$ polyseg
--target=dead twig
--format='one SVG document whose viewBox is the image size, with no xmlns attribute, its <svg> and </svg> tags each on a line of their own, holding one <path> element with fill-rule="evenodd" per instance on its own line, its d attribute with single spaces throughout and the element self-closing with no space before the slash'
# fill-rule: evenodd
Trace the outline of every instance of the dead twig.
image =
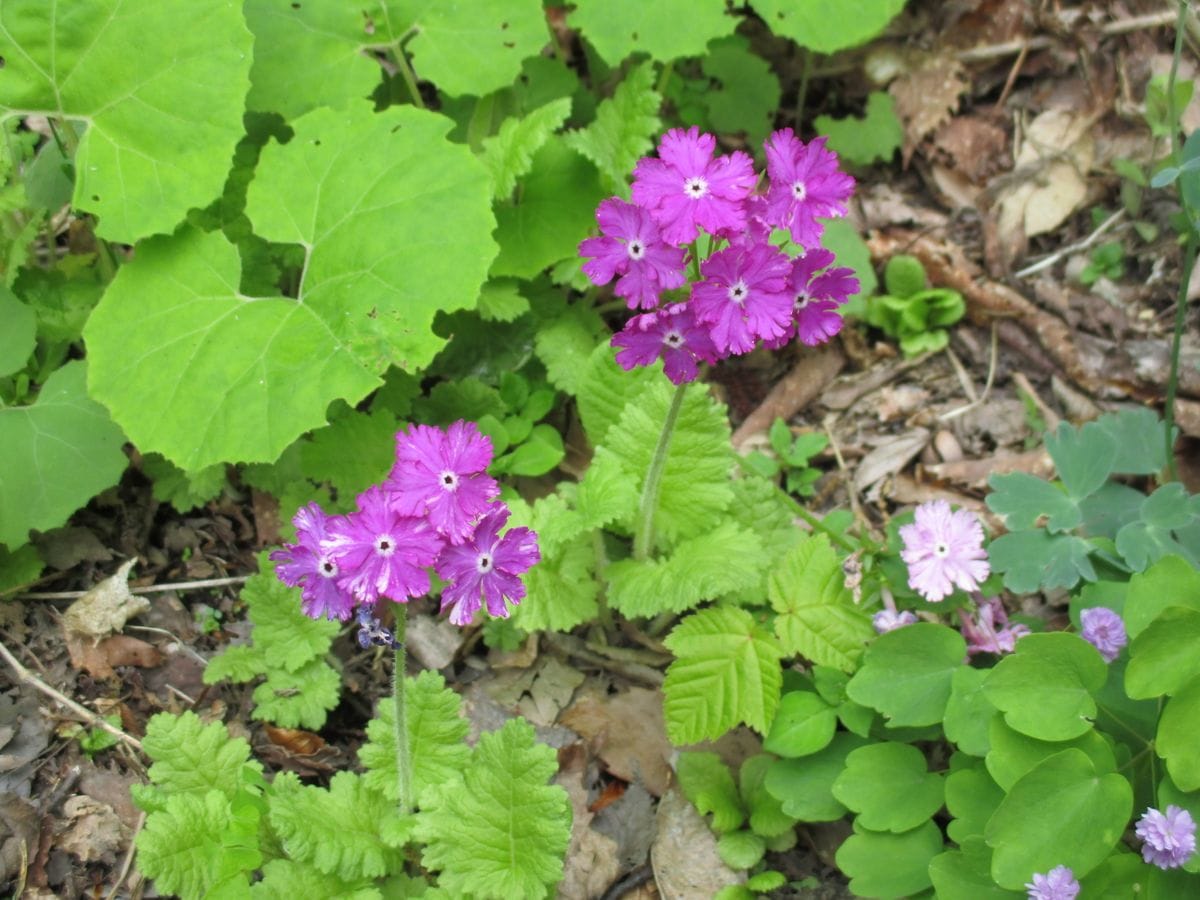
<svg viewBox="0 0 1200 900">
<path fill-rule="evenodd" d="M 210 579 L 149 585 L 129 588 L 131 594 L 147 594 L 176 591 L 181 592 L 242 584 L 249 580 L 254 575 L 241 575 Z M 20 600 L 73 600 L 84 596 L 89 591 L 63 591 L 59 592 L 30 592 L 21 594 L 14 599 Z"/>
<path fill-rule="evenodd" d="M 129 874 L 136 851 L 136 838 L 143 828 L 147 814 L 143 810 L 139 815 L 134 832 L 130 839 L 130 844 L 125 854 L 113 888 L 106 896 L 106 900 L 113 900 L 122 885 Z"/>
</svg>

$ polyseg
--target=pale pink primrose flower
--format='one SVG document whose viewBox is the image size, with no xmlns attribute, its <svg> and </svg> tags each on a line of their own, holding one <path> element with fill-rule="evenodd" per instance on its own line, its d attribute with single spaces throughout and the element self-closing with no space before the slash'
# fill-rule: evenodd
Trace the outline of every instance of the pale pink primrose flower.
<svg viewBox="0 0 1200 900">
<path fill-rule="evenodd" d="M 510 528 L 502 537 L 499 533 L 509 518 L 510 512 L 504 504 L 498 502 L 479 522 L 472 536 L 463 543 L 446 547 L 438 558 L 435 567 L 439 576 L 449 582 L 442 590 L 441 610 L 450 609 L 450 620 L 454 625 L 464 626 L 470 624 L 475 612 L 484 604 L 492 617 L 506 618 L 509 614 L 506 601 L 516 605 L 524 598 L 526 590 L 520 576 L 540 559 L 536 533 L 525 527 Z"/>
<path fill-rule="evenodd" d="M 1040 873 L 1032 875 L 1032 882 L 1025 885 L 1028 891 L 1028 900 L 1075 900 L 1081 889 L 1079 882 L 1075 878 L 1073 872 L 1069 867 L 1060 864 L 1045 874 Z"/>
<path fill-rule="evenodd" d="M 341 569 L 328 544 L 330 526 L 337 527 L 341 520 L 326 516 L 317 503 L 311 503 L 298 510 L 292 520 L 297 530 L 297 541 L 271 553 L 269 558 L 276 563 L 276 576 L 286 585 L 301 588 L 302 611 L 311 618 L 349 619 L 354 605 L 354 597 L 339 585 Z"/>
<path fill-rule="evenodd" d="M 900 527 L 899 534 L 905 545 L 900 555 L 908 567 L 910 587 L 930 602 L 939 602 L 949 595 L 955 586 L 968 592 L 977 590 L 980 583 L 988 577 L 990 570 L 986 552 L 983 548 L 984 532 L 976 516 L 965 510 L 952 511 L 949 502 L 936 500 L 917 506 L 913 523 Z"/>
<path fill-rule="evenodd" d="M 601 202 L 595 214 L 603 235 L 584 240 L 579 247 L 580 256 L 591 259 L 581 267 L 593 284 L 604 285 L 619 275 L 613 292 L 626 300 L 629 308 L 654 309 L 663 291 L 681 287 L 685 282 L 685 254 L 682 249 L 670 246 L 662 241 L 659 230 L 648 212 L 642 208 L 614 197 Z"/>
<path fill-rule="evenodd" d="M 767 195 L 768 211 L 766 221 L 772 226 L 790 229 L 793 242 L 810 249 L 820 243 L 824 225 L 818 219 L 846 216 L 848 210 L 846 204 L 854 189 L 854 179 L 840 170 L 836 154 L 826 148 L 826 137 L 819 137 L 806 144 L 796 137 L 790 127 L 774 132 L 764 144 L 770 185 Z"/>
<path fill-rule="evenodd" d="M 1013 652 L 1018 639 L 1030 633 L 1029 628 L 1022 624 L 1010 625 L 1004 606 L 998 598 L 979 599 L 976 616 L 973 620 L 962 608 L 958 609 L 961 625 L 961 630 L 968 643 L 967 655 L 974 655 L 978 653 L 990 653 L 1000 655 Z"/>
<path fill-rule="evenodd" d="M 1096 647 L 1106 662 L 1111 663 L 1119 656 L 1121 650 L 1128 642 L 1127 633 L 1121 617 L 1113 611 L 1104 607 L 1092 607 L 1080 611 L 1081 637 Z"/>
<path fill-rule="evenodd" d="M 713 254 L 700 266 L 705 279 L 693 285 L 691 297 L 697 320 L 708 326 L 715 346 L 722 354 L 743 354 L 749 352 L 759 339 L 769 340 L 778 338 L 786 332 L 792 317 L 792 300 L 788 290 L 788 280 L 791 264 L 787 256 L 771 245 L 760 244 L 752 246 L 730 247 Z"/>
<path fill-rule="evenodd" d="M 900 611 L 886 608 L 880 610 L 873 615 L 872 624 L 878 634 L 883 634 L 911 624 L 915 624 L 918 620 L 914 613 L 908 610 Z"/>
<path fill-rule="evenodd" d="M 637 366 L 650 365 L 659 358 L 663 359 L 665 375 L 676 385 L 696 380 L 699 362 L 712 364 L 717 361 L 718 355 L 706 327 L 697 323 L 691 305 L 674 304 L 657 311 L 632 317 L 621 331 L 612 337 L 611 344 L 619 349 L 616 355 L 616 362 L 627 371 Z"/>
<path fill-rule="evenodd" d="M 659 226 L 665 243 L 677 246 L 695 241 L 700 227 L 712 234 L 728 230 L 740 231 L 747 221 L 743 203 L 755 186 L 757 179 L 751 158 L 741 151 L 713 159 L 717 141 L 712 134 L 701 134 L 695 126 L 688 130 L 672 129 L 665 134 L 658 147 L 659 158 L 644 157 L 635 165 L 632 195 L 634 202 L 648 211 Z"/>
<path fill-rule="evenodd" d="M 1164 812 L 1149 807 L 1139 820 L 1135 828 L 1136 835 L 1143 840 L 1142 854 L 1145 861 L 1164 870 L 1180 867 L 1187 863 L 1196 850 L 1195 821 L 1187 810 L 1175 805 L 1168 805 Z"/>
</svg>

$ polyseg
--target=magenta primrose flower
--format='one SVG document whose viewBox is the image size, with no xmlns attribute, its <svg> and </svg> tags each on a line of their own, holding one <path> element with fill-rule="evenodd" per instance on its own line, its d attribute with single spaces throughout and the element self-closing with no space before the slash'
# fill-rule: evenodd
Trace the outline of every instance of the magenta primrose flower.
<svg viewBox="0 0 1200 900">
<path fill-rule="evenodd" d="M 677 385 L 694 380 L 698 376 L 698 362 L 715 363 L 718 355 L 706 327 L 696 322 L 692 305 L 680 302 L 657 311 L 632 317 L 621 331 L 612 338 L 612 345 L 619 348 L 615 361 L 628 372 L 637 366 L 649 365 L 661 358 L 664 363 L 664 371 L 670 381 Z"/>
<path fill-rule="evenodd" d="M 900 555 L 908 567 L 910 587 L 930 602 L 939 602 L 951 593 L 955 585 L 965 591 L 975 591 L 991 571 L 983 545 L 984 533 L 977 517 L 965 510 L 952 511 L 949 502 L 936 500 L 917 506 L 913 523 L 900 527 L 899 534 L 905 545 Z"/>
<path fill-rule="evenodd" d="M 490 503 L 499 493 L 499 485 L 485 472 L 493 457 L 491 439 L 480 433 L 475 424 L 459 420 L 445 430 L 423 425 L 413 425 L 409 432 L 397 434 L 396 462 L 384 485 L 402 516 L 426 516 L 435 529 L 453 543 L 459 543 L 470 535 L 475 523 L 489 508 Z"/>
<path fill-rule="evenodd" d="M 812 347 L 827 342 L 840 332 L 844 321 L 838 309 L 851 296 L 859 291 L 860 285 L 852 269 L 844 267 L 829 268 L 835 260 L 835 253 L 821 247 L 815 247 L 793 261 L 789 279 L 789 285 L 793 301 L 793 319 L 787 331 L 777 340 L 763 342 L 769 349 L 777 349 L 798 336 L 802 343 Z"/>
<path fill-rule="evenodd" d="M 1127 633 L 1122 619 L 1116 612 L 1104 607 L 1092 607 L 1080 611 L 1081 637 L 1096 647 L 1106 662 L 1111 663 L 1119 656 L 1121 650 L 1128 642 Z"/>
<path fill-rule="evenodd" d="M 770 225 L 789 229 L 794 242 L 806 248 L 815 248 L 820 242 L 824 227 L 818 219 L 845 216 L 848 210 L 846 204 L 854 189 L 854 179 L 839 169 L 837 155 L 825 147 L 826 137 L 819 137 L 806 144 L 796 137 L 790 127 L 772 133 L 765 146 L 770 185 L 767 195 L 768 210 L 766 220 Z"/>
<path fill-rule="evenodd" d="M 311 503 L 298 510 L 292 520 L 297 530 L 297 541 L 271 553 L 269 558 L 276 563 L 276 576 L 286 585 L 301 588 L 302 610 L 309 618 L 349 619 L 354 603 L 354 596 L 340 586 L 341 567 L 327 546 L 331 527 L 340 524 L 336 516 L 331 521 L 316 503 Z"/>
<path fill-rule="evenodd" d="M 630 309 L 652 309 L 657 306 L 662 292 L 682 286 L 685 282 L 685 251 L 662 242 L 658 227 L 648 212 L 642 208 L 614 197 L 601 202 L 595 214 L 603 236 L 585 239 L 578 248 L 581 257 L 593 257 L 581 267 L 593 284 L 604 285 L 619 276 L 613 292 L 625 299 Z"/>
<path fill-rule="evenodd" d="M 526 527 L 516 527 L 508 530 L 502 537 L 499 533 L 511 514 L 504 503 L 495 504 L 479 523 L 472 537 L 462 544 L 447 546 L 438 558 L 435 567 L 439 576 L 449 581 L 442 591 L 441 610 L 451 609 L 449 620 L 460 627 L 468 624 L 484 602 L 490 615 L 505 619 L 509 614 L 506 599 L 515 605 L 526 595 L 520 576 L 540 559 L 536 534 Z"/>
<path fill-rule="evenodd" d="M 1164 870 L 1180 867 L 1186 863 L 1196 851 L 1196 825 L 1189 811 L 1175 805 L 1168 805 L 1165 812 L 1149 807 L 1135 826 L 1135 834 L 1143 840 L 1142 854 L 1145 861 Z"/>
<path fill-rule="evenodd" d="M 749 196 L 757 181 L 751 157 L 740 151 L 714 159 L 716 140 L 712 134 L 703 134 L 694 126 L 688 130 L 672 129 L 665 134 L 658 147 L 659 158 L 642 157 L 635 166 L 632 196 L 635 203 L 648 211 L 660 228 L 665 242 L 676 246 L 693 242 L 700 227 L 712 234 L 727 230 L 740 231 L 746 226 L 746 216 L 743 201 Z"/>
<path fill-rule="evenodd" d="M 1028 900 L 1075 900 L 1081 889 L 1079 882 L 1075 878 L 1072 869 L 1060 864 L 1045 874 L 1033 874 L 1032 882 L 1025 885 L 1028 891 Z"/>
<path fill-rule="evenodd" d="M 698 321 L 708 325 L 714 345 L 721 354 L 743 354 L 752 350 L 757 339 L 772 340 L 784 335 L 792 320 L 792 299 L 787 289 L 791 263 L 787 256 L 771 245 L 759 244 L 745 247 L 731 247 L 713 254 L 700 267 L 705 279 L 693 285 L 691 299 Z"/>
</svg>

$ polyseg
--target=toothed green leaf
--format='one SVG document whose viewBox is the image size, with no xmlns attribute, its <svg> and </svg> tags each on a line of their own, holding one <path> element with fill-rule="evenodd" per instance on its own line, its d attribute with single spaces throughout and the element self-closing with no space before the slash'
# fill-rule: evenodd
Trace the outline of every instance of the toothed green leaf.
<svg viewBox="0 0 1200 900">
<path fill-rule="evenodd" d="M 703 56 L 709 40 L 731 34 L 739 21 L 728 13 L 724 0 L 659 0 L 653 3 L 645 3 L 638 0 L 578 0 L 568 19 L 569 25 L 580 30 L 609 66 L 616 66 L 631 54 L 640 51 L 663 63 L 683 57 Z"/>
<path fill-rule="evenodd" d="M 202 796 L 213 790 L 219 791 L 225 798 L 231 799 L 248 784 L 261 779 L 262 765 L 250 759 L 250 746 L 244 738 L 231 738 L 225 726 L 218 721 L 204 725 L 195 713 L 187 711 L 177 716 L 160 712 L 148 721 L 142 749 L 153 762 L 148 771 L 151 781 L 157 790 L 139 792 L 136 798 L 143 808 L 148 809 L 161 806 L 161 797 L 184 795 Z"/>
<path fill-rule="evenodd" d="M 774 34 L 792 39 L 802 46 L 822 54 L 829 54 L 866 43 L 883 29 L 904 7 L 906 0 L 839 0 L 835 15 L 824 0 L 751 0 L 751 5 Z"/>
<path fill-rule="evenodd" d="M 313 432 L 311 439 L 301 444 L 301 463 L 306 476 L 316 482 L 329 482 L 341 496 L 353 497 L 385 478 L 395 460 L 395 435 L 399 427 L 396 417 L 388 410 L 382 409 L 368 413 L 349 411 L 327 426 Z"/>
<path fill-rule="evenodd" d="M 712 814 L 712 829 L 719 833 L 730 832 L 740 827 L 746 819 L 746 812 L 732 774 L 727 766 L 715 752 L 701 751 L 685 751 L 680 754 L 675 766 L 676 776 L 684 795 L 696 808 L 701 815 Z"/>
<path fill-rule="evenodd" d="M 483 140 L 481 158 L 493 179 L 495 199 L 505 201 L 510 199 L 517 182 L 531 170 L 534 156 L 554 131 L 558 129 L 571 114 L 571 98 L 565 97 L 547 103 L 522 118 L 507 118 L 496 135 Z"/>
<path fill-rule="evenodd" d="M 159 454 L 150 453 L 143 455 L 142 470 L 153 480 L 153 495 L 157 501 L 170 503 L 178 513 L 186 513 L 219 496 L 227 484 L 226 467 L 220 463 L 193 473 L 185 472 Z"/>
<path fill-rule="evenodd" d="M 252 698 L 256 705 L 251 718 L 269 721 L 286 728 L 300 727 L 315 730 L 324 727 L 328 712 L 338 705 L 342 680 L 341 673 L 322 659 L 314 659 L 293 672 L 282 669 L 268 669 L 266 680 L 255 688 Z"/>
<path fill-rule="evenodd" d="M 653 146 L 652 138 L 662 126 L 658 114 L 662 101 L 661 95 L 654 89 L 655 71 L 653 64 L 646 62 L 630 70 L 611 98 L 602 101 L 597 109 L 595 120 L 585 128 L 570 133 L 566 139 L 567 143 L 594 163 L 600 172 L 606 189 L 628 199 L 630 194 L 629 182 L 638 159 L 649 154 Z"/>
<path fill-rule="evenodd" d="M 311 865 L 288 859 L 273 859 L 262 867 L 263 879 L 251 886 L 250 895 L 255 898 L 265 898 L 269 900 L 296 900 L 300 898 L 338 898 L 342 900 L 382 900 L 382 894 L 370 879 L 362 879 L 348 882 L 334 875 L 325 874 Z"/>
</svg>

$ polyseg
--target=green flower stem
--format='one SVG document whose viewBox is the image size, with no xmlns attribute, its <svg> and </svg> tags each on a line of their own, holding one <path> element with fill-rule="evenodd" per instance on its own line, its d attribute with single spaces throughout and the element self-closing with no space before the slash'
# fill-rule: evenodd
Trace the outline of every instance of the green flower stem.
<svg viewBox="0 0 1200 900">
<path fill-rule="evenodd" d="M 654 544 L 654 516 L 657 510 L 662 478 L 674 429 L 681 409 L 687 386 L 686 382 L 677 386 L 665 418 L 643 486 L 637 526 L 633 546 L 633 557 L 637 560 L 644 560 L 648 558 Z"/>
<path fill-rule="evenodd" d="M 395 620 L 394 630 L 396 643 L 393 675 L 394 731 L 400 813 L 404 815 L 412 814 L 413 808 L 411 765 L 406 713 L 405 675 L 406 671 L 406 626 L 407 608 L 405 604 L 394 604 Z"/>
</svg>

